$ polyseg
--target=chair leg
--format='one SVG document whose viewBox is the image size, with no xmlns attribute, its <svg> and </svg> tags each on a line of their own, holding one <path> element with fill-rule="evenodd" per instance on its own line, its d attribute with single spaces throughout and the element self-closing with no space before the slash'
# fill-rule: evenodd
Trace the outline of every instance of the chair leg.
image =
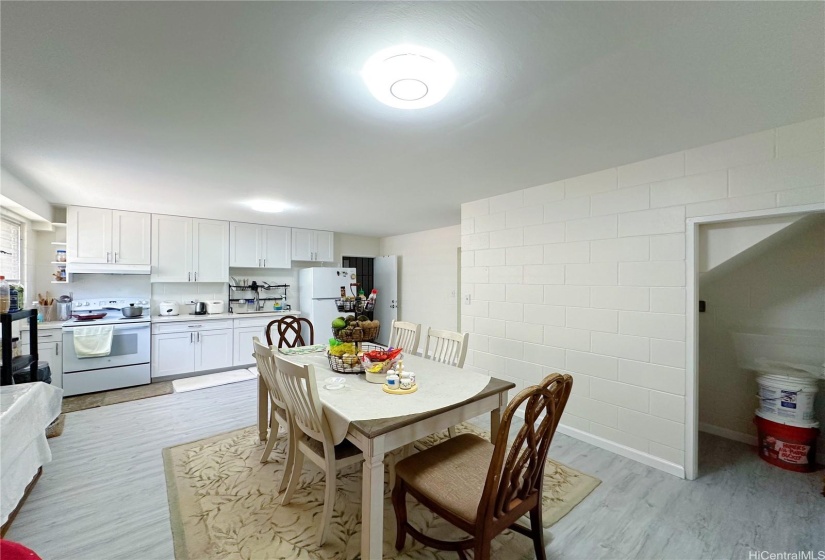
<svg viewBox="0 0 825 560">
<path fill-rule="evenodd" d="M 393 487 L 392 496 L 392 501 L 397 522 L 396 549 L 400 551 L 404 548 L 407 533 L 406 528 L 407 519 L 406 498 L 406 485 L 402 479 Z"/>
<path fill-rule="evenodd" d="M 319 530 L 319 537 L 318 542 L 319 546 L 323 545 L 326 540 L 328 534 L 335 503 L 337 480 L 337 474 L 334 457 L 326 460 L 326 471 L 325 473 L 326 483 L 324 507 Z"/>
<path fill-rule="evenodd" d="M 282 478 L 278 489 L 278 493 L 283 492 L 286 488 L 292 473 L 293 466 L 296 456 L 299 452 L 297 448 L 297 439 L 295 436 L 296 432 L 293 426 L 288 426 L 287 433 L 287 453 Z"/>
<path fill-rule="evenodd" d="M 261 463 L 266 463 L 268 460 L 274 447 L 278 434 L 278 430 L 279 424 L 273 409 L 273 410 L 270 414 L 270 427 L 269 434 L 266 445 L 260 460 Z"/>
<path fill-rule="evenodd" d="M 484 538 L 480 538 L 476 537 L 476 543 L 474 549 L 474 560 L 490 560 L 491 544 L 491 538 L 486 536 Z"/>
<path fill-rule="evenodd" d="M 288 485 L 281 501 L 282 505 L 286 505 L 290 502 L 296 488 L 302 472 L 304 456 L 302 451 L 298 449 L 296 444 L 294 448 L 294 454 L 293 465 L 290 473 Z"/>
<path fill-rule="evenodd" d="M 539 498 L 537 506 L 530 511 L 530 516 L 532 535 L 536 557 L 537 560 L 546 560 L 545 548 L 543 538 L 542 507 L 541 499 Z"/>
<path fill-rule="evenodd" d="M 448 433 L 451 439 L 456 437 L 456 431 L 455 427 L 451 427 L 449 428 L 448 429 Z"/>
</svg>

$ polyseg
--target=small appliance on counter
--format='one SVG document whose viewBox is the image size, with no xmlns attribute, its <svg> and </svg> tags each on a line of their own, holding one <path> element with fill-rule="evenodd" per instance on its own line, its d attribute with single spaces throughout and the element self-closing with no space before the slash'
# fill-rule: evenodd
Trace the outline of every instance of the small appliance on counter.
<svg viewBox="0 0 825 560">
<path fill-rule="evenodd" d="M 207 315 L 207 302 L 200 301 L 196 301 L 194 304 L 192 315 Z"/>
<path fill-rule="evenodd" d="M 172 301 L 162 301 L 159 305 L 159 314 L 162 316 L 175 316 L 179 315 L 179 306 L 178 302 Z"/>
<path fill-rule="evenodd" d="M 220 314 L 224 312 L 224 302 L 219 300 L 217 301 L 212 301 L 206 302 L 207 314 Z"/>
</svg>

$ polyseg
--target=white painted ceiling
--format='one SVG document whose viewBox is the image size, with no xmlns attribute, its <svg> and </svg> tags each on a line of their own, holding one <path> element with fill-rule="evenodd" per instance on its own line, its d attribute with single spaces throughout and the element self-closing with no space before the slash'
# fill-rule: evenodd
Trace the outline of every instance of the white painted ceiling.
<svg viewBox="0 0 825 560">
<path fill-rule="evenodd" d="M 54 203 L 88 205 L 318 228 L 368 235 L 392 235 L 458 223 L 461 203 L 823 115 L 823 3 L 819 2 L 501 2 L 388 3 L 380 2 L 2 2 L 2 165 Z M 369 95 L 358 74 L 364 62 L 374 51 L 404 41 L 440 50 L 453 61 L 460 75 L 453 90 L 441 104 L 415 112 L 382 106 Z M 241 202 L 258 198 L 283 199 L 295 208 L 277 216 L 246 210 Z"/>
</svg>

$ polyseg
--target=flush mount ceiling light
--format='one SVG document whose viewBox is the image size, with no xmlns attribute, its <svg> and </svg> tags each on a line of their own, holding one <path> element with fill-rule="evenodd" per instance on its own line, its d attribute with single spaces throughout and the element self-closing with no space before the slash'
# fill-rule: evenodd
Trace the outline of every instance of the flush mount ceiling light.
<svg viewBox="0 0 825 560">
<path fill-rule="evenodd" d="M 277 213 L 282 212 L 286 209 L 286 205 L 282 202 L 269 200 L 254 200 L 247 203 L 252 209 L 260 212 L 273 213 Z"/>
<path fill-rule="evenodd" d="M 456 76 L 455 68 L 448 58 L 434 50 L 411 45 L 397 45 L 383 50 L 370 57 L 365 64 L 361 73 L 365 83 L 376 99 L 389 106 L 402 109 L 417 109 L 430 106 L 442 100 L 453 86 Z"/>
</svg>

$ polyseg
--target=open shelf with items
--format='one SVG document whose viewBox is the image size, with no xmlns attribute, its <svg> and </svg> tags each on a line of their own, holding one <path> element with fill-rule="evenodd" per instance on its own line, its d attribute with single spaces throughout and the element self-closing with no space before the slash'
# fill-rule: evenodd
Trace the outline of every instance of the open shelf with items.
<svg viewBox="0 0 825 560">
<path fill-rule="evenodd" d="M 2 346 L 0 350 L 2 354 L 2 365 L 0 365 L 0 385 L 14 385 L 14 374 L 20 373 L 28 369 L 30 373 L 30 379 L 36 379 L 38 363 L 37 324 L 37 309 L 26 309 L 17 312 L 0 314 L 0 327 L 2 334 Z M 32 353 L 27 355 L 13 356 L 12 341 L 12 323 L 22 320 L 29 320 L 29 345 Z"/>
<path fill-rule="evenodd" d="M 249 313 L 279 311 L 288 311 L 289 306 L 285 303 L 287 296 L 288 284 L 274 284 L 253 282 L 248 285 L 241 285 L 229 284 L 229 295 L 228 300 L 230 313 Z M 260 292 L 262 290 L 268 293 L 274 291 L 273 294 L 261 297 Z M 250 301 L 253 302 L 254 309 L 250 311 L 247 308 Z M 274 302 L 271 309 L 265 307 L 267 302 Z M 243 294 L 247 297 L 238 297 Z M 276 310 L 276 306 L 281 308 Z M 279 306 L 276 304 L 280 302 Z"/>
</svg>

